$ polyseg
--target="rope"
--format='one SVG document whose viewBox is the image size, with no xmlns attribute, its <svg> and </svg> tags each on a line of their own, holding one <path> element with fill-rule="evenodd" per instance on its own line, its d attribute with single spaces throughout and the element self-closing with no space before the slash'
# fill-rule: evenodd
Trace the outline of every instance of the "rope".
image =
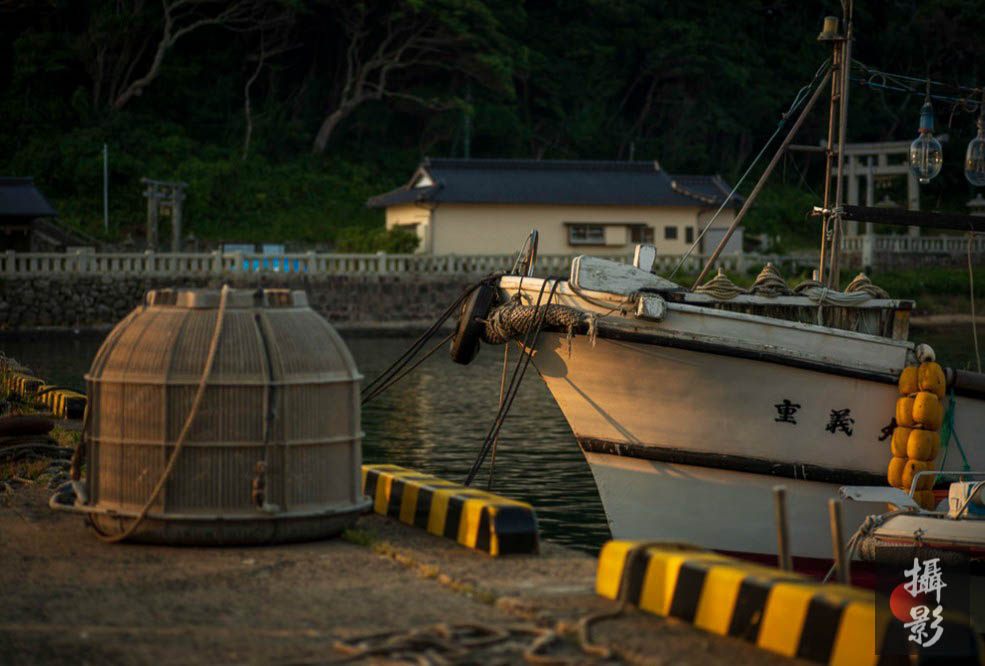
<svg viewBox="0 0 985 666">
<path fill-rule="evenodd" d="M 224 315 L 230 289 L 228 285 L 224 285 L 221 291 L 215 326 L 202 374 L 190 409 L 175 444 L 174 450 L 165 469 L 149 497 L 132 523 L 122 532 L 116 535 L 110 535 L 103 532 L 92 522 L 99 539 L 108 543 L 113 543 L 121 541 L 131 536 L 145 518 L 150 508 L 157 498 L 174 469 L 176 462 L 185 442 L 203 399 L 207 383 L 212 371 L 224 322 Z"/>
<path fill-rule="evenodd" d="M 717 274 L 709 281 L 695 288 L 695 292 L 715 298 L 717 300 L 730 300 L 736 296 L 748 293 L 743 289 L 734 284 L 724 273 L 719 267 Z"/>
<path fill-rule="evenodd" d="M 911 513 L 915 510 L 911 507 L 906 507 L 893 510 L 884 514 L 870 515 L 866 517 L 862 524 L 849 540 L 845 549 L 845 557 L 848 561 L 852 559 L 858 547 L 864 538 L 870 536 L 871 532 L 883 524 L 890 518 L 905 513 Z M 822 582 L 827 583 L 836 569 L 836 565 L 832 565 Z"/>
<path fill-rule="evenodd" d="M 672 279 L 704 237 L 708 230 L 729 202 L 735 195 L 739 188 L 764 154 L 769 146 L 782 130 L 786 123 L 805 100 L 818 78 L 828 67 L 828 60 L 826 59 L 816 72 L 811 82 L 799 90 L 787 111 L 782 114 L 776 129 L 749 166 L 726 197 L 709 222 L 705 226 L 670 274 L 667 279 Z"/>
<path fill-rule="evenodd" d="M 772 298 L 778 296 L 792 295 L 794 292 L 789 288 L 777 269 L 773 265 L 771 261 L 767 263 L 757 277 L 750 290 L 751 294 L 763 296 Z"/>
<path fill-rule="evenodd" d="M 542 308 L 523 305 L 513 300 L 498 308 L 487 318 L 482 340 L 489 344 L 502 344 L 517 339 L 526 333 L 538 318 L 543 319 L 545 325 L 566 328 L 569 332 L 586 320 L 583 311 L 557 304 L 549 304 Z"/>
<path fill-rule="evenodd" d="M 888 292 L 872 283 L 870 279 L 866 276 L 864 272 L 860 272 L 846 287 L 844 293 L 865 293 L 873 298 L 880 299 L 887 299 L 890 297 Z"/>
<path fill-rule="evenodd" d="M 414 358 L 428 341 L 438 332 L 446 320 L 460 308 L 462 303 L 477 289 L 482 285 L 493 283 L 501 277 L 504 273 L 497 273 L 486 277 L 479 281 L 467 287 L 463 293 L 447 308 L 438 317 L 420 337 L 395 361 L 362 389 L 362 403 L 364 404 L 377 396 L 405 376 L 408 372 L 401 372 Z M 420 361 L 412 366 L 411 370 L 419 365 Z M 383 384 L 382 388 L 377 389 L 377 385 Z M 433 349 L 428 355 L 435 353 Z"/>
<path fill-rule="evenodd" d="M 492 424 L 463 485 L 468 486 L 472 483 L 498 434 L 516 396 L 521 382 L 533 355 L 533 350 L 537 345 L 549 307 L 540 308 L 547 282 L 552 281 L 552 286 L 545 306 L 549 306 L 554 297 L 560 283 L 560 278 L 547 278 L 542 282 L 535 307 L 533 312 L 541 314 L 539 318 L 528 320 L 529 324 L 523 342 L 524 353 L 520 355 L 502 404 Z"/>
<path fill-rule="evenodd" d="M 963 460 L 963 471 L 970 471 L 971 469 L 955 428 L 956 401 L 953 386 L 950 391 L 948 408 L 946 413 L 940 430 L 943 453 L 938 471 L 943 471 L 949 450 L 948 445 L 952 437 L 955 441 L 959 452 Z M 943 475 L 938 475 L 938 480 Z"/>
<path fill-rule="evenodd" d="M 374 391 L 362 399 L 363 404 L 371 400 L 399 381 L 408 374 L 428 359 L 446 343 L 454 337 L 455 331 L 445 337 L 440 341 L 429 351 L 422 357 L 416 361 L 397 375 L 388 380 L 384 384 L 380 384 Z"/>
<path fill-rule="evenodd" d="M 505 392 L 506 376 L 508 368 L 509 354 L 510 344 L 504 345 L 504 355 L 502 367 L 500 388 L 499 397 L 499 408 L 502 408 Z M 487 485 L 487 490 L 491 492 L 493 489 L 494 470 L 498 445 L 498 434 L 493 443 L 488 480 Z"/>
<path fill-rule="evenodd" d="M 360 662 L 374 657 L 392 661 L 423 665 L 460 665 L 478 663 L 520 663 L 514 652 L 522 653 L 522 661 L 533 666 L 572 666 L 585 663 L 584 658 L 545 653 L 547 647 L 560 642 L 564 629 L 560 622 L 552 629 L 530 624 L 495 625 L 476 622 L 443 623 L 413 628 L 403 631 L 387 631 L 354 638 L 334 640 L 333 649 L 344 656 L 327 661 L 322 658 L 293 662 L 296 666 L 314 664 L 338 664 Z M 579 645 L 586 654 L 597 655 L 600 647 L 593 645 Z M 520 639 L 517 635 L 534 637 L 529 641 Z"/>
</svg>

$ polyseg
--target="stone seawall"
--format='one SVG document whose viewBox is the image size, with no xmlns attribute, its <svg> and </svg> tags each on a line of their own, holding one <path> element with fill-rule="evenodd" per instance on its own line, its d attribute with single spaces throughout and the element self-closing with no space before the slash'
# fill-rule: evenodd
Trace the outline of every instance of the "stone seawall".
<svg viewBox="0 0 985 666">
<path fill-rule="evenodd" d="M 271 287 L 305 290 L 313 308 L 333 323 L 382 323 L 434 319 L 475 279 L 467 276 L 377 275 L 329 275 L 321 276 L 244 274 L 219 278 L 156 278 L 132 276 L 15 278 L 0 280 L 0 330 L 14 330 L 41 327 L 85 328 L 113 325 L 141 303 L 147 290 L 171 287 L 216 288 L 225 283 L 237 288 Z"/>
</svg>

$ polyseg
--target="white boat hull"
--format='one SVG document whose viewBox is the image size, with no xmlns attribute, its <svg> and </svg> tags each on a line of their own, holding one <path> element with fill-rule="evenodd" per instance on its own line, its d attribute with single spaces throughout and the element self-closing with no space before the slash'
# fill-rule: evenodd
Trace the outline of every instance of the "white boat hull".
<svg viewBox="0 0 985 666">
<path fill-rule="evenodd" d="M 617 313 L 623 297 L 575 291 L 562 281 L 553 300 L 587 312 L 606 313 L 594 345 L 588 336 L 543 332 L 535 350 L 534 364 L 558 403 L 591 466 L 614 538 L 679 539 L 713 549 L 770 555 L 777 553 L 772 491 L 774 485 L 787 485 L 792 554 L 800 557 L 831 558 L 831 546 L 827 502 L 842 485 L 884 485 L 897 392 L 895 378 L 912 357 L 912 343 L 849 331 L 670 302 L 660 322 Z M 967 441 L 985 431 L 985 400 L 962 396 L 957 408 L 957 431 L 963 435 L 971 468 L 985 468 L 985 451 Z M 849 534 L 868 514 L 881 511 L 879 506 L 845 504 L 844 525 Z M 541 282 L 529 279 L 522 286 L 524 302 L 536 302 Z M 960 457 L 955 453 L 946 467 L 959 470 Z M 503 278 L 506 292 L 517 286 Z"/>
<path fill-rule="evenodd" d="M 829 529 L 827 499 L 837 496 L 838 486 L 819 482 L 775 478 L 769 476 L 586 452 L 585 456 L 592 470 L 608 519 L 613 538 L 682 541 L 730 552 L 766 555 L 776 554 L 777 535 L 774 517 L 773 487 L 778 484 L 785 485 L 791 551 L 793 556 L 832 559 L 832 542 Z M 857 526 L 873 510 L 871 505 L 846 502 L 843 506 L 843 525 Z"/>
</svg>

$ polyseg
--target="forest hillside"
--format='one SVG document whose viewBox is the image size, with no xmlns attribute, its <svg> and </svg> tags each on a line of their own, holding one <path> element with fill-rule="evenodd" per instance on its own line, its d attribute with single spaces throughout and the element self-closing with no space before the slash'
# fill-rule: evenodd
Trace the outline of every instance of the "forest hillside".
<svg viewBox="0 0 985 666">
<path fill-rule="evenodd" d="M 146 207 L 139 178 L 185 181 L 189 185 L 184 224 L 196 237 L 246 242 L 289 241 L 358 247 L 382 225 L 382 213 L 365 208 L 366 198 L 403 184 L 423 157 L 496 157 L 550 159 L 657 160 L 668 172 L 718 173 L 734 183 L 775 130 L 785 110 L 831 54 L 817 39 L 825 15 L 841 15 L 839 2 L 812 0 L 546 0 L 540 3 L 511 0 L 1 0 L 0 10 L 0 175 L 31 176 L 59 211 L 62 223 L 115 242 L 140 236 Z M 915 138 L 923 86 L 905 92 L 864 84 L 882 81 L 871 70 L 895 72 L 963 86 L 985 86 L 985 13 L 981 0 L 855 2 L 857 82 L 852 91 L 849 130 L 853 142 Z M 822 184 L 823 165 L 815 154 L 786 157 L 746 227 L 750 232 L 766 232 L 792 247 L 813 237 L 815 223 L 803 218 Z M 975 116 L 966 103 L 935 105 L 939 133 L 948 133 L 943 174 L 923 189 L 924 207 L 959 210 L 971 193 L 960 171 L 964 147 L 973 135 Z M 816 145 L 827 129 L 826 104 L 818 105 L 797 140 Z M 109 155 L 110 229 L 102 230 L 103 144 Z"/>
</svg>

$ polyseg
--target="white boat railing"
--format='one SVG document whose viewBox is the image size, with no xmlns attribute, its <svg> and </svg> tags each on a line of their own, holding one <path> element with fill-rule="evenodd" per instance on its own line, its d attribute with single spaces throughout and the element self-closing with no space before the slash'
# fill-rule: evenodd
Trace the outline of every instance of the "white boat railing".
<svg viewBox="0 0 985 666">
<path fill-rule="evenodd" d="M 204 277 L 227 274 L 252 273 L 324 275 L 390 275 L 413 274 L 438 275 L 479 275 L 511 270 L 515 260 L 513 255 L 345 254 L 312 252 L 275 254 L 245 253 L 154 253 L 98 253 L 87 251 L 60 253 L 20 253 L 9 251 L 0 255 L 0 275 L 8 277 L 81 276 L 105 276 Z M 750 267 L 760 268 L 766 261 L 783 262 L 790 258 L 748 254 L 721 255 L 716 265 L 731 271 L 743 271 Z M 539 275 L 567 276 L 574 254 L 567 255 L 538 255 L 534 271 Z M 680 260 L 679 255 L 657 255 L 654 268 L 658 273 L 672 270 Z M 706 260 L 704 256 L 690 256 L 681 270 L 686 274 L 698 271 Z M 794 257 L 794 264 L 816 264 L 816 256 Z M 631 254 L 605 257 L 623 263 L 632 262 Z"/>
</svg>

